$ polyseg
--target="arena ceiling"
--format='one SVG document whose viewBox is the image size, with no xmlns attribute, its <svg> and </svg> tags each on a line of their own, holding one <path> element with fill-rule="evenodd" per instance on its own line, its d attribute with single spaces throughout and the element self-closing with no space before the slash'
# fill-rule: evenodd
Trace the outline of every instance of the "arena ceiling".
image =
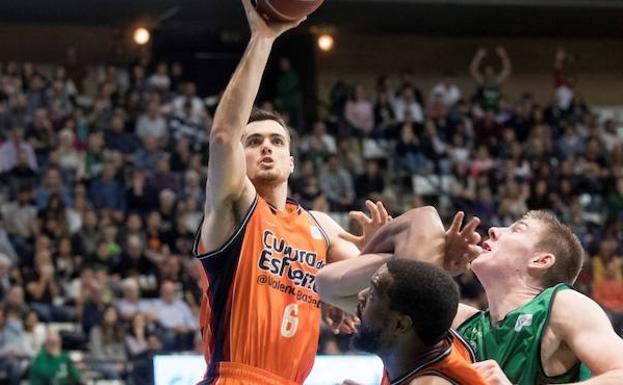
<svg viewBox="0 0 623 385">
<path fill-rule="evenodd" d="M 467 35 L 589 37 L 623 38 L 623 0 L 327 0 L 326 4 L 311 18 L 308 24 L 333 25 L 339 29 L 359 33 L 412 33 L 428 35 L 462 36 Z M 239 30 L 245 27 L 239 0 L 4 0 L 0 6 L 0 21 L 16 23 L 58 23 L 104 25 L 126 25 L 140 22 L 152 24 L 164 29 L 184 31 L 200 31 Z"/>
</svg>

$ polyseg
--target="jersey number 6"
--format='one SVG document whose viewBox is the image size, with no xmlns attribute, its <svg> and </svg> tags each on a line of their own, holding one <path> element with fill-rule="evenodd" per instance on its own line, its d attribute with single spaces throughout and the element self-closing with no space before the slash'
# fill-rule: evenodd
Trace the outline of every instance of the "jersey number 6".
<svg viewBox="0 0 623 385">
<path fill-rule="evenodd" d="M 284 310 L 283 318 L 281 328 L 281 335 L 284 337 L 289 338 L 295 335 L 298 325 L 298 304 L 294 303 L 287 306 Z"/>
</svg>

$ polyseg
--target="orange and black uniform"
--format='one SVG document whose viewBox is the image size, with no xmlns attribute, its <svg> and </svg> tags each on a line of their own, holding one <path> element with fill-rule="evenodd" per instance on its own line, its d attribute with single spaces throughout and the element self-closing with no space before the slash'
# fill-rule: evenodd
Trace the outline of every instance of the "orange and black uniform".
<svg viewBox="0 0 623 385">
<path fill-rule="evenodd" d="M 395 379 L 390 381 L 386 371 L 381 385 L 409 385 L 412 381 L 418 377 L 429 376 L 436 376 L 441 377 L 454 385 L 487 385 L 487 383 L 471 365 L 475 360 L 475 355 L 468 343 L 464 340 L 455 332 L 451 330 L 441 346 L 426 354 L 415 361 L 412 370 Z"/>
<path fill-rule="evenodd" d="M 257 195 L 249 210 L 228 241 L 218 250 L 207 252 L 201 243 L 199 230 L 195 245 L 195 252 L 203 268 L 202 287 L 204 294 L 201 309 L 200 323 L 202 328 L 204 353 L 208 367 L 203 384 L 227 385 L 246 384 L 302 384 L 312 368 L 318 344 L 320 316 L 320 300 L 315 287 L 315 275 L 326 263 L 329 244 L 328 237 L 311 214 L 293 201 L 288 200 L 286 211 L 278 211 Z"/>
</svg>

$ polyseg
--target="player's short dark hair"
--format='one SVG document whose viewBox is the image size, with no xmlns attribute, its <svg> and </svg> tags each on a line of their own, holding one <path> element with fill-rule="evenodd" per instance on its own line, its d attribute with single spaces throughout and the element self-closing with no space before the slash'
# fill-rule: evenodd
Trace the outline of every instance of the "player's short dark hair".
<svg viewBox="0 0 623 385">
<path fill-rule="evenodd" d="M 271 120 L 276 122 L 283 127 L 286 134 L 286 138 L 288 141 L 288 143 L 291 143 L 291 136 L 288 128 L 284 120 L 277 114 L 273 112 L 254 107 L 252 110 L 248 123 Z"/>
<path fill-rule="evenodd" d="M 393 278 L 387 287 L 386 293 L 390 301 L 390 309 L 409 316 L 412 320 L 414 330 L 424 345 L 431 346 L 439 342 L 448 332 L 456 315 L 459 301 L 459 292 L 456 284 L 450 275 L 441 269 L 429 264 L 405 259 L 393 258 L 387 262 L 387 269 Z"/>
</svg>

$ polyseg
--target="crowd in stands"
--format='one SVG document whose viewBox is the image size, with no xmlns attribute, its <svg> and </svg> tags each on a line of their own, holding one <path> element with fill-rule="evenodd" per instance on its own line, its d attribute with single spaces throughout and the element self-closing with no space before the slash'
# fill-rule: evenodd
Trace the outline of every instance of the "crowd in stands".
<svg viewBox="0 0 623 385">
<path fill-rule="evenodd" d="M 138 384 L 151 384 L 151 357 L 160 352 L 199 351 L 198 311 L 201 297 L 198 268 L 191 256 L 194 234 L 201 222 L 208 157 L 208 135 L 214 106 L 197 95 L 195 82 L 185 76 L 182 64 L 138 61 L 127 67 L 94 67 L 84 76 L 60 64 L 53 67 L 11 62 L 0 65 L 0 366 L 0 375 L 12 385 L 26 378 L 34 384 L 70 384 L 90 378 L 118 379 Z M 589 255 L 577 285 L 604 306 L 619 331 L 623 329 L 623 133 L 615 123 L 595 115 L 566 72 L 564 49 L 555 54 L 551 100 L 537 100 L 528 92 L 515 100 L 504 95 L 504 82 L 512 73 L 511 59 L 503 47 L 496 48 L 502 71 L 480 65 L 489 52 L 479 49 L 469 68 L 475 82 L 473 89 L 460 89 L 449 72 L 430 90 L 419 89 L 410 72 L 379 77 L 374 90 L 345 80 L 337 82 L 314 120 L 303 116 L 301 80 L 288 60 L 283 58 L 274 100 L 261 101 L 261 108 L 278 111 L 292 128 L 296 172 L 290 180 L 291 195 L 307 208 L 330 212 L 346 229 L 351 229 L 347 213 L 362 208 L 366 199 L 383 200 L 393 216 L 424 204 L 434 204 L 446 220 L 459 209 L 481 218 L 483 228 L 508 225 L 530 209 L 550 209 L 580 237 Z M 487 306 L 480 287 L 470 273 L 459 278 L 464 300 L 481 307 Z M 328 354 L 348 351 L 348 338 L 323 334 L 320 351 Z"/>
</svg>

